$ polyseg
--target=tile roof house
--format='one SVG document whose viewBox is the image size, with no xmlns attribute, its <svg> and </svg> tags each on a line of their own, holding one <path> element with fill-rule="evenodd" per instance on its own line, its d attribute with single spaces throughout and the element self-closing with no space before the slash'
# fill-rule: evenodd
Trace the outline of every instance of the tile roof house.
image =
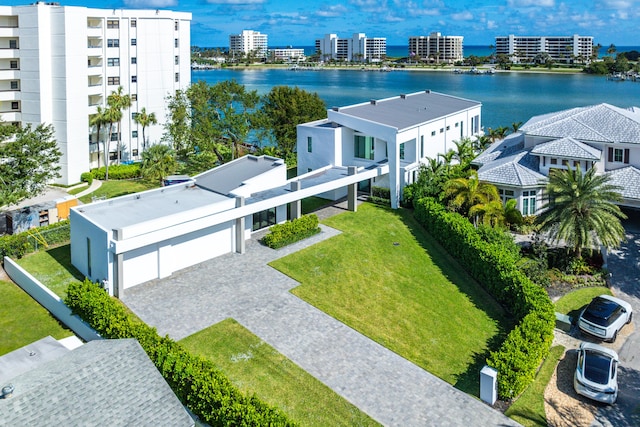
<svg viewBox="0 0 640 427">
<path fill-rule="evenodd" d="M 479 179 L 496 185 L 503 200 L 514 198 L 518 200 L 518 206 L 524 216 L 536 214 L 544 204 L 544 190 L 550 170 L 581 167 L 583 171 L 596 167 L 597 173 L 610 175 L 610 184 L 620 186 L 623 199 L 618 205 L 640 208 L 640 109 L 633 107 L 625 109 L 604 103 L 596 105 L 571 109 L 533 117 L 520 128 L 519 132 L 493 144 L 473 161 L 478 168 Z"/>
<path fill-rule="evenodd" d="M 0 393 L 0 426 L 42 426 L 61 425 L 96 426 L 178 426 L 192 427 L 195 423 L 136 340 L 128 339 L 91 341 L 71 351 L 65 348 L 50 336 L 0 357 L 0 387 L 7 393 L 9 383 L 13 387 L 12 394 Z"/>
</svg>

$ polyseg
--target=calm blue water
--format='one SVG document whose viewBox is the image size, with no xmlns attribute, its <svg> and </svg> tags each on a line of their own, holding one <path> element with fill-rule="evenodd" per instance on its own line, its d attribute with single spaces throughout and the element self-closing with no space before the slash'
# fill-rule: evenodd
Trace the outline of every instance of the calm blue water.
<svg viewBox="0 0 640 427">
<path fill-rule="evenodd" d="M 450 72 L 406 71 L 385 72 L 350 70 L 296 71 L 280 69 L 237 69 L 192 71 L 192 82 L 203 80 L 211 84 L 232 79 L 261 94 L 268 93 L 274 85 L 297 86 L 310 92 L 316 92 L 325 102 L 328 108 L 335 106 L 344 106 L 428 89 L 482 102 L 483 106 L 483 127 L 509 126 L 515 122 L 525 122 L 532 116 L 580 106 L 592 105 L 604 102 L 621 107 L 640 106 L 640 82 L 623 81 L 619 82 L 607 81 L 605 77 L 579 74 L 566 75 L 522 73 L 498 73 L 491 75 L 454 74 Z"/>
</svg>

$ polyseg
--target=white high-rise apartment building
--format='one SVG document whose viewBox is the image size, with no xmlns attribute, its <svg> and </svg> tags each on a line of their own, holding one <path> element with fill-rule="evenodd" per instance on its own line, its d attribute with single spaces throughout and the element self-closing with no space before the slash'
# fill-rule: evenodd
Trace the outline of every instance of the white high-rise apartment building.
<svg viewBox="0 0 640 427">
<path fill-rule="evenodd" d="M 250 30 L 244 30 L 239 34 L 234 34 L 229 36 L 229 53 L 236 56 L 243 56 L 255 51 L 255 53 L 257 58 L 266 58 L 268 53 L 268 35 L 260 33 L 261 32 Z"/>
<path fill-rule="evenodd" d="M 539 54 L 544 53 L 548 54 L 554 61 L 560 62 L 571 63 L 577 58 L 581 58 L 582 61 L 587 61 L 591 58 L 593 51 L 593 37 L 576 35 L 570 36 L 520 36 L 510 35 L 496 37 L 496 54 L 504 54 L 509 56 L 514 62 L 521 63 L 526 63 L 533 62 L 534 58 Z"/>
<path fill-rule="evenodd" d="M 145 128 L 146 139 L 151 143 L 160 141 L 166 119 L 166 97 L 179 89 L 186 89 L 190 83 L 190 28 L 191 14 L 160 10 L 93 9 L 84 7 L 61 6 L 57 3 L 39 2 L 23 6 L 0 6 L 0 118 L 5 122 L 20 124 L 52 124 L 55 129 L 55 137 L 62 153 L 60 184 L 79 183 L 81 174 L 91 168 L 104 165 L 104 145 L 97 143 L 97 129 L 88 124 L 99 107 L 106 108 L 107 96 L 120 87 L 133 98 L 131 107 L 122 112 L 120 153 L 122 160 L 138 160 L 143 149 L 142 128 L 132 119 L 143 108 L 157 116 L 158 124 Z M 110 158 L 117 158 L 117 124 L 110 138 Z M 100 142 L 107 139 L 108 126 L 102 126 Z"/>
<path fill-rule="evenodd" d="M 321 53 L 322 60 L 327 60 L 332 59 L 342 61 L 377 62 L 383 60 L 386 56 L 386 38 L 369 38 L 363 33 L 354 33 L 351 38 L 340 38 L 335 34 L 327 34 L 321 39 L 316 39 L 315 44 L 316 51 Z"/>
<path fill-rule="evenodd" d="M 409 56 L 416 57 L 435 62 L 445 62 L 452 63 L 463 60 L 464 56 L 463 51 L 463 36 L 444 36 L 439 32 L 433 32 L 426 36 L 414 36 L 409 38 Z"/>
</svg>

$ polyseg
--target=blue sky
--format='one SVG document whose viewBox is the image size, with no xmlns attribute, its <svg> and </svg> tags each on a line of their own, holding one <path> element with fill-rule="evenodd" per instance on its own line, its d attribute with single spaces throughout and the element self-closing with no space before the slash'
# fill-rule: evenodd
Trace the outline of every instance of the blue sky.
<svg viewBox="0 0 640 427">
<path fill-rule="evenodd" d="M 80 0 L 57 0 L 63 5 L 70 5 L 105 8 L 157 8 L 191 12 L 193 16 L 192 25 L 192 44 L 200 46 L 228 46 L 228 35 L 247 29 L 256 30 L 269 35 L 269 46 L 310 46 L 326 33 L 336 33 L 344 38 L 355 32 L 363 32 L 372 37 L 387 37 L 387 45 L 406 45 L 409 36 L 426 35 L 435 30 L 447 35 L 463 35 L 465 45 L 492 45 L 497 35 L 568 35 L 577 34 L 594 36 L 595 42 L 607 46 L 612 43 L 618 46 L 640 45 L 640 0 L 448 0 L 344 0 L 340 1 L 268 0 Z M 2 4 L 27 4 L 31 1 L 5 0 Z"/>
</svg>

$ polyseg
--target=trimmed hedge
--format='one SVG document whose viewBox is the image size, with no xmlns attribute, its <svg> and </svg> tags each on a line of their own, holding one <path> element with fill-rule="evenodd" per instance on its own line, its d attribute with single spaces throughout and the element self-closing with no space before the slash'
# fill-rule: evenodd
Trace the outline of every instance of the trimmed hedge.
<svg viewBox="0 0 640 427">
<path fill-rule="evenodd" d="M 119 180 L 141 178 L 141 167 L 139 163 L 135 163 L 133 164 L 127 164 L 113 165 L 109 166 L 109 179 Z M 104 166 L 99 168 L 90 170 L 92 174 L 94 179 L 104 180 L 106 176 L 106 169 Z"/>
<path fill-rule="evenodd" d="M 204 422 L 212 426 L 292 426 L 296 425 L 278 409 L 263 402 L 255 396 L 249 397 L 241 393 L 213 363 L 201 357 L 192 355 L 180 345 L 167 336 L 161 338 L 155 329 L 136 319 L 126 311 L 125 307 L 95 284 L 86 279 L 83 283 L 73 283 L 69 285 L 65 302 L 73 312 L 90 324 L 102 337 L 111 339 L 126 338 L 136 338 L 179 399 L 185 405 Z"/>
<path fill-rule="evenodd" d="M 485 231 L 478 231 L 469 221 L 458 214 L 449 212 L 432 198 L 423 198 L 416 203 L 414 213 L 416 218 L 439 242 L 448 252 L 457 258 L 471 276 L 484 286 L 505 308 L 513 313 L 519 321 L 518 325 L 511 331 L 498 351 L 491 353 L 487 363 L 498 370 L 498 394 L 503 399 L 510 399 L 520 394 L 533 379 L 541 362 L 548 354 L 552 342 L 555 323 L 555 315 L 552 303 L 544 289 L 536 285 L 525 275 L 517 269 L 517 261 L 521 258 L 518 249 L 514 242 L 507 242 L 503 239 L 498 239 Z"/>
<path fill-rule="evenodd" d="M 0 262 L 4 263 L 4 257 L 8 256 L 12 258 L 19 259 L 25 255 L 36 251 L 43 247 L 40 243 L 36 249 L 36 240 L 29 235 L 37 232 L 30 230 L 17 234 L 0 236 Z M 70 242 L 70 228 L 68 219 L 53 224 L 35 229 L 46 241 L 48 245 L 56 245 Z"/>
<path fill-rule="evenodd" d="M 270 233 L 264 236 L 262 240 L 265 245 L 273 249 L 277 249 L 304 239 L 320 232 L 318 216 L 314 214 L 309 214 L 293 220 L 280 224 L 273 225 L 270 229 Z"/>
<path fill-rule="evenodd" d="M 91 172 L 85 172 L 81 174 L 81 180 L 82 182 L 86 182 L 90 185 L 92 184 L 94 177 L 93 173 Z"/>
</svg>

